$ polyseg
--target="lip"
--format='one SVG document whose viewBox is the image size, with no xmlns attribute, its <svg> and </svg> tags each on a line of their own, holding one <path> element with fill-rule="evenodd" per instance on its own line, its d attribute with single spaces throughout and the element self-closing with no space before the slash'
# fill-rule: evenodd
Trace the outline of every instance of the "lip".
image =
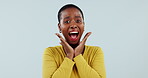
<svg viewBox="0 0 148 78">
<path fill-rule="evenodd" d="M 71 43 L 72 42 L 77 42 L 79 39 L 80 32 L 77 30 L 73 30 L 68 32 L 68 37 Z M 78 34 L 75 39 L 71 38 L 70 34 L 72 33 L 78 33 Z"/>
<path fill-rule="evenodd" d="M 69 36 L 69 34 L 74 32 L 78 32 L 78 36 L 79 35 L 79 31 L 77 30 L 71 30 L 73 31 L 69 31 L 68 34 Z"/>
</svg>

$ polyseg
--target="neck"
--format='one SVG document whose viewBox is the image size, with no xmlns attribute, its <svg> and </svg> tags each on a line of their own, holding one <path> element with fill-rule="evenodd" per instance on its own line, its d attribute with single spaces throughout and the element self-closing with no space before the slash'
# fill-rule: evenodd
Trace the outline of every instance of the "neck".
<svg viewBox="0 0 148 78">
<path fill-rule="evenodd" d="M 80 44 L 70 44 L 70 46 L 74 49 Z"/>
</svg>

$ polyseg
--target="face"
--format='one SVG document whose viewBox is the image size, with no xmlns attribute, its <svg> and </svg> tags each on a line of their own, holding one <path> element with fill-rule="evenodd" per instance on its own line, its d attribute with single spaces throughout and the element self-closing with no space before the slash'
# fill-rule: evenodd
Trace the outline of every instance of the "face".
<svg viewBox="0 0 148 78">
<path fill-rule="evenodd" d="M 68 8 L 66 9 L 61 12 L 61 15 L 60 20 L 61 18 L 59 25 L 58 23 L 59 29 L 65 38 L 68 43 L 71 44 L 78 44 L 80 41 L 80 39 L 83 33 L 84 29 L 84 22 L 82 16 L 82 15 L 78 9 L 74 8 Z"/>
</svg>

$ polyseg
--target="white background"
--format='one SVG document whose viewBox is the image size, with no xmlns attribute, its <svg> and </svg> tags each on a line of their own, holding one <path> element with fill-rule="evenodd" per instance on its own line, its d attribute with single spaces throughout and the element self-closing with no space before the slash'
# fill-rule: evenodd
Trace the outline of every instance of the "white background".
<svg viewBox="0 0 148 78">
<path fill-rule="evenodd" d="M 92 34 L 88 39 L 86 44 L 89 45 L 99 46 L 103 49 L 105 56 L 105 63 L 107 75 L 107 78 L 148 78 L 148 19 L 148 0 L 102 0 L 94 0 L 86 1 L 80 0 L 82 1 L 74 0 L 59 0 L 55 1 L 43 0 L 0 0 L 0 78 L 42 78 L 42 55 L 45 48 L 52 46 L 59 45 L 59 39 L 53 34 L 58 32 L 57 21 L 57 13 L 60 8 L 67 3 L 73 3 L 79 6 L 83 10 L 85 18 L 85 30 L 84 34 L 91 30 Z"/>
</svg>

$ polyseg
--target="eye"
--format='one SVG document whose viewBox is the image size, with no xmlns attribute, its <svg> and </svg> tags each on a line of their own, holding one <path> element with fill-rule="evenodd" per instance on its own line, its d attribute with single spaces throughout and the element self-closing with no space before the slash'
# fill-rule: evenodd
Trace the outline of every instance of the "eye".
<svg viewBox="0 0 148 78">
<path fill-rule="evenodd" d="M 81 23 L 81 20 L 76 20 L 76 23 Z"/>
<path fill-rule="evenodd" d="M 68 21 L 64 21 L 64 23 L 69 24 L 70 22 L 70 20 L 66 20 Z"/>
</svg>

